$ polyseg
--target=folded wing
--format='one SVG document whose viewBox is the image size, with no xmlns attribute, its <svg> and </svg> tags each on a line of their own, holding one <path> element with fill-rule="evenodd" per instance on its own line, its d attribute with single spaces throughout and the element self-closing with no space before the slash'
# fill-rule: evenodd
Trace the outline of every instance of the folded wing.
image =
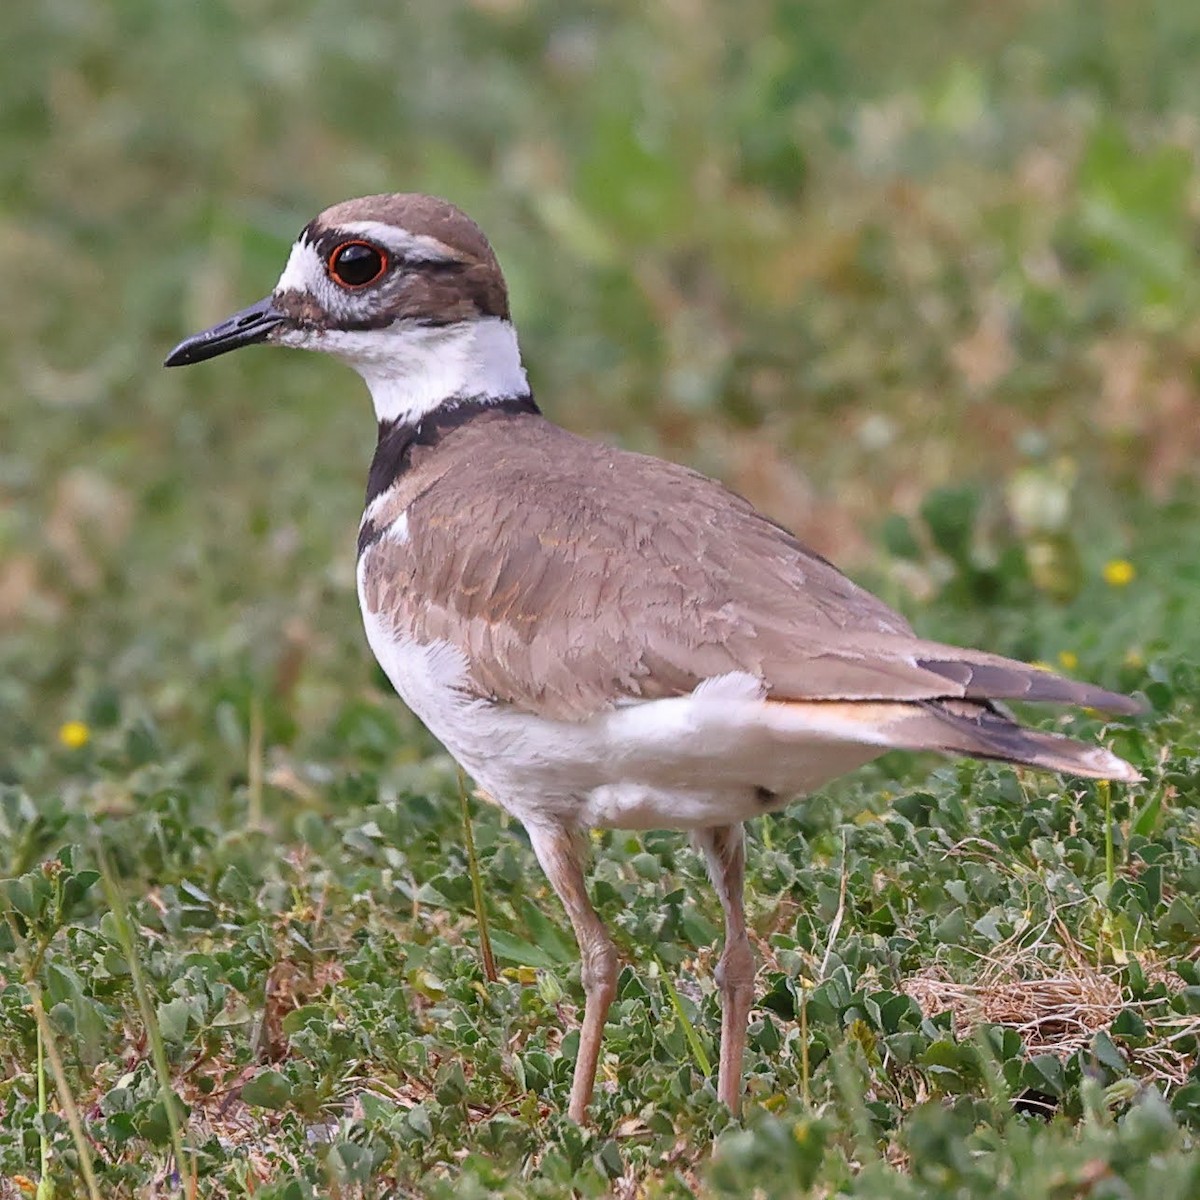
<svg viewBox="0 0 1200 1200">
<path fill-rule="evenodd" d="M 449 440 L 440 448 L 442 469 L 407 507 L 405 539 L 380 538 L 364 560 L 364 601 L 399 637 L 448 642 L 462 650 L 476 693 L 549 718 L 578 721 L 618 705 L 687 694 L 706 680 L 737 672 L 760 679 L 769 702 L 897 702 L 908 730 L 905 745 L 1021 761 L 1083 774 L 1114 774 L 1114 757 L 1072 758 L 1061 739 L 1021 730 L 993 701 L 1042 701 L 1133 713 L 1141 707 L 1132 699 L 1003 657 L 918 639 L 902 617 L 722 486 L 683 467 L 593 444 L 536 417 L 478 417 L 454 434 L 453 456 L 472 466 L 472 471 L 447 470 Z M 500 428 L 505 422 L 522 422 L 519 431 Z"/>
</svg>

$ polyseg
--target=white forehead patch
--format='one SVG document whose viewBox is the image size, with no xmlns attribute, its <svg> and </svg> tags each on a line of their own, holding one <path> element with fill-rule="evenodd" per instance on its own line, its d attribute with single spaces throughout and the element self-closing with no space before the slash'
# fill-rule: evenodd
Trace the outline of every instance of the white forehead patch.
<svg viewBox="0 0 1200 1200">
<path fill-rule="evenodd" d="M 313 246 L 302 239 L 294 243 L 285 268 L 275 287 L 275 293 L 294 292 L 313 294 L 317 293 L 325 278 L 325 265 L 321 260 Z"/>
</svg>

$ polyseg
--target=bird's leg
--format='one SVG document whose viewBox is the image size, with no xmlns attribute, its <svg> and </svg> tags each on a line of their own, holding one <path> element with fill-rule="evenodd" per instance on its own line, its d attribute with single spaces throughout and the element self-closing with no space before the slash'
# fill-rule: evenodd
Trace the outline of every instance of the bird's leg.
<svg viewBox="0 0 1200 1200">
<path fill-rule="evenodd" d="M 703 830 L 695 834 L 695 843 L 705 856 L 709 875 L 721 901 L 725 917 L 726 931 L 724 948 L 714 976 L 722 998 L 722 1023 L 718 1083 L 718 1097 L 736 1116 L 740 1111 L 743 1088 L 742 1067 L 747 1025 L 754 994 L 755 962 L 746 929 L 743 904 L 745 857 L 743 827 L 738 824 Z"/>
<path fill-rule="evenodd" d="M 529 826 L 528 831 L 538 860 L 564 906 L 573 928 L 581 955 L 581 980 L 585 995 L 585 1008 L 568 1112 L 573 1121 L 581 1123 L 585 1120 L 594 1087 L 603 1029 L 610 1005 L 615 995 L 618 966 L 616 947 L 588 899 L 582 867 L 583 853 L 577 832 L 561 826 Z"/>
</svg>

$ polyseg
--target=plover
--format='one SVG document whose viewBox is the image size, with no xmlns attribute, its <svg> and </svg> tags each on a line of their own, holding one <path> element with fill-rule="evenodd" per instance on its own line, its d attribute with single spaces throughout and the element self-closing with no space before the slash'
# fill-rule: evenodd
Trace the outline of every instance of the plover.
<svg viewBox="0 0 1200 1200">
<path fill-rule="evenodd" d="M 1132 714 L 1141 706 L 1127 697 L 992 654 L 922 640 L 904 619 L 735 493 L 684 466 L 586 440 L 546 420 L 530 393 L 499 264 L 480 227 L 448 202 L 420 194 L 385 194 L 335 204 L 304 227 L 271 296 L 175 347 L 165 365 L 191 364 L 256 342 L 328 352 L 357 370 L 370 389 L 379 428 L 358 538 L 357 585 L 368 643 L 398 693 L 488 795 L 522 823 L 578 937 L 585 1007 L 568 1113 L 582 1122 L 593 1092 L 602 1031 L 617 982 L 615 945 L 588 900 L 584 874 L 584 832 L 599 827 L 690 830 L 725 911 L 725 942 L 715 974 L 723 1009 L 717 1090 L 735 1113 L 742 1097 L 742 1059 L 756 968 L 743 915 L 744 822 L 787 804 L 894 747 L 994 759 L 1079 776 L 1135 782 L 1135 769 L 1105 749 L 1019 726 L 1001 701 L 1048 701 Z"/>
</svg>

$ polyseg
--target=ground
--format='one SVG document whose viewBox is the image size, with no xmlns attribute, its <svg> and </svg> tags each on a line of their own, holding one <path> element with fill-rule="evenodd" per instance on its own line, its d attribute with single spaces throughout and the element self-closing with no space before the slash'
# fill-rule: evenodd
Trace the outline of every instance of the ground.
<svg viewBox="0 0 1200 1200">
<path fill-rule="evenodd" d="M 0 367 L 0 1196 L 243 1196 L 519 1196 L 1190 1197 L 1200 1193 L 1200 732 L 1200 570 L 1197 218 L 1200 213 L 1200 10 L 1188 0 L 1080 5 L 919 3 L 899 23 L 892 5 L 698 0 L 608 6 L 512 1 L 335 4 L 89 6 L 67 0 L 9 14 L 0 95 Z M 434 190 L 463 204 L 494 237 L 542 407 L 570 427 L 715 472 L 904 610 L 924 635 L 993 648 L 1148 698 L 1144 719 L 1028 714 L 1109 744 L 1140 767 L 1145 783 L 1112 789 L 988 765 L 891 756 L 751 829 L 747 907 L 760 964 L 743 1123 L 714 1100 L 720 912 L 696 857 L 678 834 L 598 835 L 591 890 L 625 957 L 591 1129 L 564 1118 L 581 996 L 573 942 L 520 830 L 480 799 L 389 692 L 366 652 L 353 595 L 353 548 L 373 424 L 361 384 L 331 361 L 261 348 L 182 373 L 158 367 L 175 340 L 255 300 L 271 286 L 296 231 L 326 203 L 385 188 Z M 463 807 L 469 811 L 483 901 L 474 892 Z"/>
</svg>

